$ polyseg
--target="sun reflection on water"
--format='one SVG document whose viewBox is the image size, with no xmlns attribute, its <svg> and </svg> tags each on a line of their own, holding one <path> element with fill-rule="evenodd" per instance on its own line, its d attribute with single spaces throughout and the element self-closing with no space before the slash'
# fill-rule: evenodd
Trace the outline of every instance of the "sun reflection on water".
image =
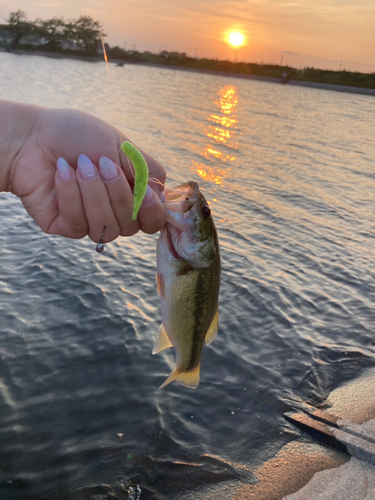
<svg viewBox="0 0 375 500">
<path fill-rule="evenodd" d="M 234 152 L 237 148 L 237 144 L 234 139 L 234 133 L 237 129 L 238 122 L 238 118 L 236 114 L 236 109 L 238 102 L 238 91 L 235 85 L 224 85 L 219 91 L 214 103 L 218 107 L 218 111 L 211 114 L 206 120 L 210 123 L 204 130 L 205 135 L 209 141 L 203 149 L 193 146 L 203 161 L 193 161 L 193 168 L 198 175 L 203 179 L 211 182 L 222 187 L 224 179 L 228 177 L 231 170 L 229 166 L 220 164 L 223 163 L 234 162 L 236 159 Z"/>
</svg>

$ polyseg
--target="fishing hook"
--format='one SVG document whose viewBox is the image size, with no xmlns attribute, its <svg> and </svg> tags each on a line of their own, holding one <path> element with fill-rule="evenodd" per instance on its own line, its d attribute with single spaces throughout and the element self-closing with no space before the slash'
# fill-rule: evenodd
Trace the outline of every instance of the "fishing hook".
<svg viewBox="0 0 375 500">
<path fill-rule="evenodd" d="M 103 231 L 100 239 L 99 242 L 96 247 L 96 251 L 99 253 L 102 253 L 104 250 L 104 238 L 106 230 L 106 225 L 104 225 Z"/>
</svg>

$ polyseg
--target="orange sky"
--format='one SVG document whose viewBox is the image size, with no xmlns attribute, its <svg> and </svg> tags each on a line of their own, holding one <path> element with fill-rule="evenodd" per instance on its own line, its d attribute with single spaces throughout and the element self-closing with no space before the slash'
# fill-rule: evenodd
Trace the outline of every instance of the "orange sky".
<svg viewBox="0 0 375 500">
<path fill-rule="evenodd" d="M 30 19 L 62 16 L 67 18 L 87 14 L 101 21 L 108 36 L 107 40 L 110 45 L 118 45 L 130 49 L 136 44 L 137 50 L 157 52 L 163 50 L 186 52 L 188 55 L 233 60 L 235 51 L 224 41 L 225 31 L 234 30 L 242 32 L 247 38 L 247 43 L 237 51 L 237 60 L 268 63 L 287 64 L 298 68 L 308 66 L 336 69 L 343 68 L 367 72 L 375 72 L 375 0 L 173 0 L 39 0 L 35 2 L 28 0 L 0 0 L 0 19 L 4 19 L 11 11 L 19 8 L 25 11 Z"/>
</svg>

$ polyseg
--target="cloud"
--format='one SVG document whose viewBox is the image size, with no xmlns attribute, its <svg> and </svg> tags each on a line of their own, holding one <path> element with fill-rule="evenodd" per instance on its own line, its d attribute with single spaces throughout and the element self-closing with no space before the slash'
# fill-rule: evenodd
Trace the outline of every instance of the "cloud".
<svg viewBox="0 0 375 500">
<path fill-rule="evenodd" d="M 282 54 L 292 56 L 298 56 L 300 57 L 304 55 L 300 53 L 287 50 L 281 50 Z"/>
<path fill-rule="evenodd" d="M 17 10 L 17 7 L 14 5 L 8 2 L 0 2 L 0 7 L 7 7 L 13 10 Z"/>
<path fill-rule="evenodd" d="M 61 3 L 35 3 L 33 4 L 37 6 L 50 7 L 58 7 L 64 5 Z"/>
</svg>

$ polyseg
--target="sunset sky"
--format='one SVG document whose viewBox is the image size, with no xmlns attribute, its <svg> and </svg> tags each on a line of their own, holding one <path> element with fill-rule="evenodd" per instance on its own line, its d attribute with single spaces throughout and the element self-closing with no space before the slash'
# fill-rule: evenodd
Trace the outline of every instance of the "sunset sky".
<svg viewBox="0 0 375 500">
<path fill-rule="evenodd" d="M 110 45 L 118 45 L 127 49 L 135 48 L 140 51 L 157 52 L 163 50 L 185 52 L 189 55 L 233 60 L 236 50 L 225 41 L 227 31 L 237 31 L 246 36 L 246 44 L 237 50 L 236 59 L 250 62 L 281 63 L 299 68 L 307 66 L 335 69 L 342 68 L 375 73 L 375 0 L 178 0 L 39 0 L 35 2 L 28 0 L 0 0 L 0 20 L 4 19 L 12 10 L 23 9 L 30 19 L 60 16 L 67 18 L 87 14 L 100 21 L 108 34 L 107 41 Z"/>
</svg>

